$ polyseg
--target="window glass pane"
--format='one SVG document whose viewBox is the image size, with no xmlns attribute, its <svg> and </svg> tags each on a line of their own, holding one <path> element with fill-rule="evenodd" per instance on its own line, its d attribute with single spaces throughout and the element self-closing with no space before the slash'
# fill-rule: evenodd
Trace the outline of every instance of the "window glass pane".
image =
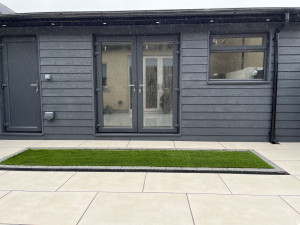
<svg viewBox="0 0 300 225">
<path fill-rule="evenodd" d="M 174 50 L 173 42 L 166 41 L 160 42 L 154 42 L 144 42 L 143 45 L 143 115 L 143 127 L 146 128 L 173 128 L 172 96 L 173 88 L 173 48 Z"/>
<path fill-rule="evenodd" d="M 246 37 L 244 38 L 240 37 L 242 38 L 213 38 L 212 45 L 215 47 L 234 46 L 262 46 L 263 44 L 263 37 Z"/>
<path fill-rule="evenodd" d="M 130 61 L 131 53 L 131 43 L 125 42 L 102 42 L 102 59 L 102 71 L 103 93 L 102 105 L 103 111 L 103 127 L 114 127 L 131 128 L 132 126 L 131 93 L 131 68 Z"/>
<path fill-rule="evenodd" d="M 210 53 L 210 79 L 231 79 L 238 80 L 259 79 L 264 79 L 264 67 L 263 69 L 264 61 L 264 52 L 227 52 L 225 53 Z"/>
</svg>

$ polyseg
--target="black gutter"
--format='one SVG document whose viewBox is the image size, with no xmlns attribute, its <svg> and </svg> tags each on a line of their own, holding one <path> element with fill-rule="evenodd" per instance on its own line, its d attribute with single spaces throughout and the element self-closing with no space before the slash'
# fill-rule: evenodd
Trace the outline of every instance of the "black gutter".
<svg viewBox="0 0 300 225">
<path fill-rule="evenodd" d="M 274 51 L 274 71 L 273 86 L 272 105 L 272 116 L 271 123 L 270 142 L 273 144 L 278 144 L 278 142 L 276 139 L 276 119 L 277 107 L 277 103 L 278 77 L 278 61 L 279 53 L 278 55 L 279 49 L 279 34 L 285 26 L 289 23 L 290 16 L 289 12 L 285 13 L 285 22 L 281 23 L 276 29 L 274 33 L 275 48 Z"/>
</svg>

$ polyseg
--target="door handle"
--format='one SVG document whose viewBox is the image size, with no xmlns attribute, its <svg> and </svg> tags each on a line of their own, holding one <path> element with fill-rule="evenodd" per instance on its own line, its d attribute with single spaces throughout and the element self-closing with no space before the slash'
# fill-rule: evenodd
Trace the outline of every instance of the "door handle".
<svg viewBox="0 0 300 225">
<path fill-rule="evenodd" d="M 141 80 L 139 83 L 139 93 L 141 93 L 141 90 L 144 85 Z"/>
<path fill-rule="evenodd" d="M 133 83 L 134 84 L 129 84 L 128 87 L 134 87 L 133 90 L 134 94 L 136 91 L 136 85 L 134 80 Z"/>
<path fill-rule="evenodd" d="M 39 91 L 39 89 L 38 80 L 37 83 L 30 84 L 31 87 L 36 87 L 36 93 L 40 92 Z"/>
</svg>

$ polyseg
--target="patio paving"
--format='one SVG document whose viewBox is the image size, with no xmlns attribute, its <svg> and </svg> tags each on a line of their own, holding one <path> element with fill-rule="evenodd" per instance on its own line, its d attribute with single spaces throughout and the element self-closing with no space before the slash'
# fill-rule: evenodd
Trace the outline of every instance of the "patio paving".
<svg viewBox="0 0 300 225">
<path fill-rule="evenodd" d="M 250 224 L 269 225 L 300 225 L 300 171 L 299 167 L 300 143 L 282 143 L 278 146 L 267 143 L 181 142 L 147 141 L 143 146 L 143 141 L 64 141 L 60 140 L 48 141 L 4 141 L 0 140 L 0 158 L 4 157 L 28 147 L 59 147 L 72 148 L 76 147 L 123 148 L 179 148 L 184 147 L 192 149 L 200 147 L 210 149 L 253 149 L 288 171 L 292 175 L 265 175 L 184 173 L 116 172 L 46 172 L 10 171 L 0 170 L 0 224 L 38 224 L 73 225 L 102 224 L 109 225 L 113 224 L 126 225 L 139 224 L 174 225 L 179 224 L 190 225 L 246 225 Z"/>
</svg>

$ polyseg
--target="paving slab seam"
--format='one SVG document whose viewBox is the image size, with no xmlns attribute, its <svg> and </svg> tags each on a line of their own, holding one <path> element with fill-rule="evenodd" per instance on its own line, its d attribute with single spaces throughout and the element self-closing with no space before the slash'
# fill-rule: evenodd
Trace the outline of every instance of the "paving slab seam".
<svg viewBox="0 0 300 225">
<path fill-rule="evenodd" d="M 147 171 L 145 174 L 144 181 L 143 185 L 142 192 L 144 192 L 145 184 L 146 183 Z"/>
<path fill-rule="evenodd" d="M 223 183 L 229 191 L 232 195 L 232 192 L 228 186 L 220 175 L 219 173 L 218 175 L 220 179 L 221 179 Z"/>
<path fill-rule="evenodd" d="M 7 171 L 1 174 L 0 175 L 1 176 L 9 172 L 10 171 Z"/>
<path fill-rule="evenodd" d="M 280 200 L 281 199 L 289 206 L 296 212 L 299 214 L 300 214 L 295 208 L 291 205 L 283 198 L 279 195 Z"/>
<path fill-rule="evenodd" d="M 61 185 L 56 191 L 56 192 L 63 186 L 74 176 L 78 173 L 76 172 L 74 173 Z"/>
<path fill-rule="evenodd" d="M 0 200 L 4 198 L 6 196 L 12 192 L 12 190 L 9 190 L 11 191 L 7 191 L 9 192 L 7 193 L 1 197 L 0 196 Z"/>
<path fill-rule="evenodd" d="M 291 175 L 291 176 L 300 181 L 300 176 L 298 175 L 293 175 L 295 174 Z"/>
<path fill-rule="evenodd" d="M 86 212 L 89 208 L 92 203 L 98 194 L 98 192 L 97 192 L 91 201 L 82 215 L 79 220 L 76 224 L 77 225 L 78 225 L 85 214 Z"/>
<path fill-rule="evenodd" d="M 79 147 L 84 144 L 89 140 L 84 140 L 82 143 L 77 146 L 77 148 L 81 148 Z"/>
<path fill-rule="evenodd" d="M 192 219 L 194 225 L 195 225 L 194 217 L 192 211 L 190 204 L 189 198 L 187 193 L 186 192 L 186 196 L 189 208 Z"/>
</svg>

